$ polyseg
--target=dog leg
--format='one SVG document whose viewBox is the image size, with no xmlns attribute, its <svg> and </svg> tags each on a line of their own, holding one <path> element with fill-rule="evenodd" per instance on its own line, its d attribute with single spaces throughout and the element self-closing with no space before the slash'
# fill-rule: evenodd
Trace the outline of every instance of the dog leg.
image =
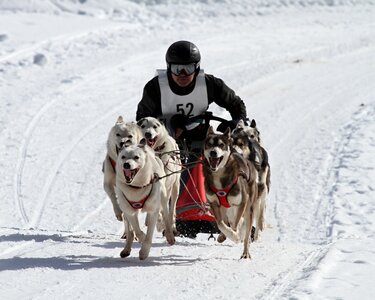
<svg viewBox="0 0 375 300">
<path fill-rule="evenodd" d="M 146 235 L 141 229 L 139 225 L 138 214 L 139 213 L 135 213 L 131 215 L 126 215 L 126 217 L 128 220 L 128 221 L 133 229 L 136 237 L 141 243 L 144 241 Z"/>
<path fill-rule="evenodd" d="M 180 234 L 177 232 L 176 225 L 176 206 L 178 198 L 180 187 L 180 176 L 177 176 L 176 180 L 173 186 L 171 196 L 169 211 L 169 214 L 171 222 L 173 233 L 176 237 L 177 236 Z"/>
<path fill-rule="evenodd" d="M 134 239 L 134 232 L 129 223 L 127 226 L 127 231 L 126 236 L 127 234 L 126 244 L 125 248 L 121 251 L 120 255 L 123 259 L 124 258 L 130 255 L 131 251 L 131 249 Z"/>
<path fill-rule="evenodd" d="M 231 228 L 227 225 L 225 223 L 222 217 L 222 215 L 220 211 L 220 207 L 219 206 L 215 204 L 211 204 L 211 208 L 214 214 L 219 230 L 228 238 L 234 242 L 237 243 L 240 241 L 240 237 L 238 233 L 239 232 L 236 232 Z"/>
<path fill-rule="evenodd" d="M 103 187 L 106 193 L 110 199 L 112 204 L 113 208 L 116 218 L 118 221 L 122 221 L 122 212 L 119 206 L 117 197 L 115 191 L 115 185 L 116 175 L 113 170 L 108 158 L 107 156 L 104 162 L 104 176 Z"/>
<path fill-rule="evenodd" d="M 122 237 L 121 235 L 121 239 L 126 239 L 127 237 L 127 229 L 129 225 L 127 220 L 124 214 L 122 214 L 122 216 L 124 227 L 124 231 Z"/>
<path fill-rule="evenodd" d="M 141 260 L 145 260 L 149 255 L 150 250 L 152 242 L 152 239 L 158 216 L 158 213 L 147 213 L 148 224 L 147 229 L 147 233 L 142 243 L 141 250 L 140 248 L 139 255 L 139 259 Z"/>
<path fill-rule="evenodd" d="M 250 203 L 248 203 L 244 217 L 245 218 L 244 222 L 244 226 L 246 226 L 245 231 L 244 244 L 244 248 L 242 256 L 239 258 L 244 259 L 251 259 L 251 256 L 249 251 L 250 245 L 250 233 L 252 226 L 253 217 L 252 216 L 251 207 Z"/>
<path fill-rule="evenodd" d="M 170 245 L 174 245 L 175 243 L 175 238 L 172 230 L 172 226 L 169 217 L 167 201 L 164 200 L 166 199 L 161 199 L 161 211 L 163 218 L 165 226 L 165 234 L 167 241 Z"/>
</svg>

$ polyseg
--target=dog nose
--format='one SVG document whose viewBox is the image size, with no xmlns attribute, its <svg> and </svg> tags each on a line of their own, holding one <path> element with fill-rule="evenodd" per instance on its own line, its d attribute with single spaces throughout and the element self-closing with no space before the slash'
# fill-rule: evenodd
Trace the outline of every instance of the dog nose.
<svg viewBox="0 0 375 300">
<path fill-rule="evenodd" d="M 151 139 L 152 136 L 151 133 L 147 132 L 146 131 L 145 136 L 147 139 Z"/>
<path fill-rule="evenodd" d="M 124 163 L 123 167 L 125 168 L 123 169 L 130 169 L 131 168 L 129 163 Z"/>
<path fill-rule="evenodd" d="M 213 158 L 217 158 L 217 154 L 216 151 L 210 151 L 210 156 Z"/>
</svg>

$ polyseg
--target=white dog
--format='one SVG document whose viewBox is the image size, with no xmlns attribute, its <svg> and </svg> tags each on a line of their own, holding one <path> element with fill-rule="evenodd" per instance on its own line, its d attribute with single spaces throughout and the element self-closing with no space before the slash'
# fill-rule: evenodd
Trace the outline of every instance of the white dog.
<svg viewBox="0 0 375 300">
<path fill-rule="evenodd" d="M 122 212 L 119 206 L 116 195 L 114 190 L 116 178 L 116 162 L 118 154 L 121 148 L 125 146 L 125 147 L 130 145 L 139 143 L 143 136 L 139 128 L 135 122 L 131 122 L 125 123 L 122 116 L 119 116 L 115 124 L 111 129 L 108 136 L 107 143 L 107 151 L 105 159 L 103 163 L 103 167 L 104 179 L 103 183 L 104 189 L 111 201 L 115 215 L 118 221 L 123 221 Z M 123 234 L 123 238 L 125 237 Z"/>
<path fill-rule="evenodd" d="M 164 125 L 158 120 L 152 117 L 147 117 L 137 121 L 142 131 L 147 143 L 156 153 L 162 161 L 164 166 L 164 170 L 166 174 L 166 182 L 167 196 L 170 200 L 169 211 L 169 218 L 175 234 L 177 233 L 176 226 L 176 205 L 179 193 L 180 186 L 181 166 L 181 162 L 179 152 L 179 148 L 174 138 L 170 136 Z M 159 223 L 157 228 L 161 231 L 163 225 Z"/>
<path fill-rule="evenodd" d="M 153 234 L 159 214 L 160 209 L 165 222 L 165 233 L 168 243 L 172 245 L 176 242 L 172 231 L 172 227 L 168 217 L 168 203 L 167 192 L 165 186 L 165 175 L 163 163 L 155 154 L 151 148 L 144 144 L 140 144 L 123 148 L 118 156 L 116 167 L 116 186 L 115 188 L 120 207 L 124 214 L 127 225 L 127 236 L 126 245 L 119 255 L 122 257 L 126 257 L 130 255 L 132 245 L 135 235 L 142 244 L 139 254 L 139 257 L 142 261 L 148 257 L 151 246 Z M 147 230 L 146 234 L 140 229 L 138 215 L 140 211 L 147 213 L 146 221 Z"/>
</svg>

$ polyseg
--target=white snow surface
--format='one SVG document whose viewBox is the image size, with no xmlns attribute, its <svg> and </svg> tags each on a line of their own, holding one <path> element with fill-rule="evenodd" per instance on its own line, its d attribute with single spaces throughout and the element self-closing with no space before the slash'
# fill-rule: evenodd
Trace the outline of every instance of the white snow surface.
<svg viewBox="0 0 375 300">
<path fill-rule="evenodd" d="M 0 299 L 375 299 L 375 132 L 375 1 L 337 0 L 266 0 L 262 1 L 214 0 L 105 0 L 0 0 Z M 269 154 L 272 173 L 271 192 L 267 201 L 267 227 L 258 241 L 250 245 L 252 260 L 240 260 L 242 246 L 229 241 L 219 244 L 201 233 L 196 239 L 178 237 L 175 245 L 169 246 L 159 232 L 155 233 L 149 259 L 142 261 L 138 259 L 139 243 L 135 243 L 131 256 L 123 259 L 118 256 L 125 243 L 120 238 L 122 224 L 115 219 L 110 202 L 103 189 L 101 166 L 105 155 L 107 134 L 120 113 L 128 121 L 134 120 L 137 103 L 141 97 L 144 84 L 153 77 L 157 68 L 163 68 L 165 51 L 172 42 L 182 39 L 192 40 L 200 49 L 204 71 L 223 79 L 245 101 L 249 117 L 255 118 Z M 212 105 L 209 109 L 224 118 L 230 116 L 222 108 Z"/>
</svg>

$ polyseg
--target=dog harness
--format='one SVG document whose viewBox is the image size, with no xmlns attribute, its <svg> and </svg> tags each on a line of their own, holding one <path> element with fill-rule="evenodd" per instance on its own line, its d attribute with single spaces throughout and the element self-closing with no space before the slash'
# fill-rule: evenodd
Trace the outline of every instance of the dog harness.
<svg viewBox="0 0 375 300">
<path fill-rule="evenodd" d="M 221 206 L 223 206 L 226 208 L 227 208 L 231 207 L 228 201 L 227 197 L 230 192 L 235 184 L 237 183 L 238 179 L 238 174 L 231 183 L 226 187 L 222 189 L 218 189 L 213 185 L 210 186 L 210 189 L 215 193 L 219 200 Z"/>
<path fill-rule="evenodd" d="M 136 201 L 132 201 L 127 199 L 124 193 L 122 193 L 124 197 L 131 206 L 135 209 L 141 209 L 143 208 L 145 203 L 151 194 L 153 189 L 153 184 L 156 180 L 158 177 L 157 173 L 156 175 L 155 173 L 154 176 L 151 180 L 149 184 L 142 186 L 137 186 L 127 185 L 129 186 L 136 189 L 140 189 L 145 187 L 151 184 L 151 188 L 150 191 L 147 196 L 140 200 Z"/>
<path fill-rule="evenodd" d="M 115 173 L 116 173 L 116 162 L 117 161 L 113 160 L 110 156 L 109 159 Z"/>
</svg>

